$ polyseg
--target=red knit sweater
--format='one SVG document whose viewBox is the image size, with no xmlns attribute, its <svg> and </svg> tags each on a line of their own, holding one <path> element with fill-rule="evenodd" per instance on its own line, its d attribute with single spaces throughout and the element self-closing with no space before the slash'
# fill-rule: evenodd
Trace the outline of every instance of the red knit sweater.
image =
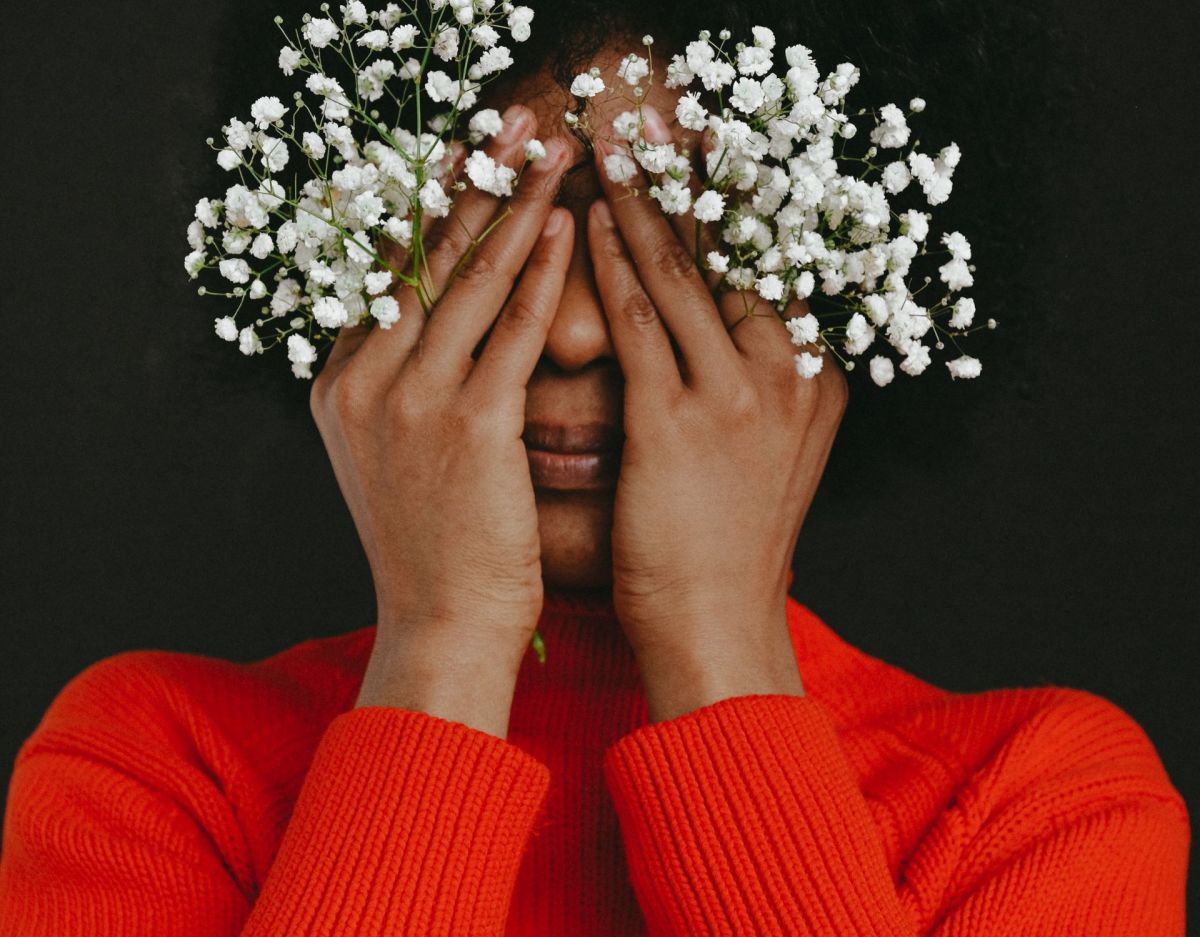
<svg viewBox="0 0 1200 937">
<path fill-rule="evenodd" d="M 529 652 L 519 676 L 507 740 L 420 712 L 386 707 L 353 708 L 375 628 L 309 641 L 251 665 L 179 653 L 131 650 L 91 665 L 63 689 L 19 755 L 9 789 L 0 870 L 0 932 L 8 937 L 87 935 L 616 935 L 781 934 L 862 935 L 1182 935 L 1189 824 L 1185 807 L 1142 729 L 1117 706 L 1083 691 L 1053 687 L 956 694 L 937 689 L 844 643 L 803 606 L 789 601 L 789 621 L 807 696 L 759 695 L 726 699 L 663 723 L 648 724 L 635 660 L 607 603 L 586 604 L 550 597 L 540 625 L 549 659 L 543 668 Z"/>
</svg>

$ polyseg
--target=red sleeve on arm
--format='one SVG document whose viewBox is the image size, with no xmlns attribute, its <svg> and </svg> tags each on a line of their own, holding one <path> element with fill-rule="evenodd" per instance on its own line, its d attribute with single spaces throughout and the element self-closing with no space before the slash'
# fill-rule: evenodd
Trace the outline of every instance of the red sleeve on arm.
<svg viewBox="0 0 1200 937">
<path fill-rule="evenodd" d="M 1008 814 L 975 832 L 962 852 L 926 858 L 948 862 L 947 876 L 962 883 L 964 889 L 934 896 L 941 903 L 932 909 L 892 880 L 878 834 L 826 708 L 810 696 L 756 695 L 726 699 L 665 722 L 640 727 L 613 744 L 605 756 L 605 775 L 621 825 L 631 880 L 652 935 L 722 934 L 937 935 L 1180 935 L 1184 933 L 1184 884 L 1189 833 L 1183 802 L 1166 787 L 1125 782 L 1093 783 L 1083 770 L 1029 784 L 1012 804 L 1025 822 Z M 1113 772 L 1110 748 L 1094 766 L 1096 780 Z M 1059 796 L 1069 788 L 1081 798 Z"/>
<path fill-rule="evenodd" d="M 551 780 L 547 766 L 505 740 L 467 726 L 423 713 L 385 707 L 363 707 L 338 716 L 330 725 L 316 753 L 276 859 L 242 936 L 263 937 L 284 933 L 325 934 L 503 935 L 522 854 Z"/>
<path fill-rule="evenodd" d="M 203 766 L 144 731 L 107 731 L 98 717 L 82 733 L 48 719 L 23 748 L 10 783 L 0 870 L 0 933 L 14 937 L 52 937 L 85 933 L 96 937 L 258 935 L 502 934 L 521 856 L 550 781 L 547 766 L 503 739 L 422 712 L 368 706 L 340 714 L 329 725 L 316 750 L 275 859 L 255 901 L 241 875 L 236 847 L 243 837 L 218 785 Z M 70 710 L 77 715 L 90 679 L 71 688 Z M 96 683 L 113 683 L 109 667 L 93 674 Z"/>
</svg>

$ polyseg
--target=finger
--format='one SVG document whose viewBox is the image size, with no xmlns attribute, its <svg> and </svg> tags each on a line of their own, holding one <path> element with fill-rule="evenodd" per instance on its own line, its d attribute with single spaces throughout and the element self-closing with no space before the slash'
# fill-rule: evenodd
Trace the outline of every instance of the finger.
<svg viewBox="0 0 1200 937">
<path fill-rule="evenodd" d="M 330 352 L 322 368 L 323 372 L 328 372 L 331 377 L 341 370 L 366 339 L 373 327 L 369 322 L 361 325 L 347 325 L 340 327 Z"/>
<path fill-rule="evenodd" d="M 591 207 L 588 218 L 588 239 L 597 285 L 616 352 L 625 378 L 627 395 L 636 396 L 648 393 L 670 392 L 681 388 L 683 381 L 666 329 L 652 300 L 643 288 L 631 257 L 606 199 L 598 199 Z"/>
<path fill-rule="evenodd" d="M 471 251 L 492 221 L 501 203 L 501 198 L 468 183 L 467 188 L 457 195 L 448 215 L 434 224 L 423 238 L 421 256 L 413 258 L 414 274 L 420 278 L 428 306 L 433 306 L 445 290 L 452 273 L 466 254 Z M 516 170 L 525 163 L 525 145 L 532 137 L 536 124 L 532 110 L 520 105 L 513 105 L 504 114 L 502 131 L 487 144 L 483 151 L 501 166 Z M 402 311 L 419 308 L 420 300 L 411 289 L 402 303 Z"/>
<path fill-rule="evenodd" d="M 598 176 L 622 239 L 628 247 L 639 278 L 684 355 L 689 372 L 705 379 L 729 381 L 736 361 L 736 350 L 728 336 L 713 298 L 692 257 L 655 201 L 649 196 L 647 180 L 639 168 L 627 183 L 612 182 L 605 170 L 604 160 L 619 152 L 611 143 L 597 137 L 595 143 Z M 633 189 L 636 197 L 631 197 L 625 189 Z"/>
<path fill-rule="evenodd" d="M 465 263 L 432 313 L 420 342 L 419 355 L 420 366 L 432 373 L 460 381 L 465 380 L 473 365 L 472 353 L 497 317 L 548 220 L 561 176 L 567 164 L 567 147 L 561 140 L 547 141 L 545 155 L 527 168 L 514 194 L 501 211 L 502 227 L 495 228 Z"/>
<path fill-rule="evenodd" d="M 555 208 L 547 217 L 544 228 L 522 274 L 520 283 L 497 320 L 477 361 L 472 368 L 467 383 L 486 390 L 526 385 L 543 351 L 547 334 L 559 306 L 574 244 L 574 223 L 572 214 L 564 208 Z"/>
<path fill-rule="evenodd" d="M 766 301 L 754 290 L 724 292 L 719 299 L 722 317 L 726 321 L 733 344 L 743 356 L 764 362 L 787 364 L 795 353 L 806 350 L 813 354 L 819 353 L 815 344 L 800 348 L 792 343 L 791 333 L 784 323 L 784 319 L 803 316 L 808 312 L 807 303 L 794 299 L 782 315 L 773 304 Z"/>
<path fill-rule="evenodd" d="M 645 120 L 644 135 L 647 141 L 658 144 L 675 142 L 678 146 L 691 148 L 692 169 L 687 182 L 692 204 L 704 193 L 703 177 L 704 159 L 707 149 L 711 147 L 711 134 L 707 129 L 703 135 L 690 133 L 686 136 L 674 134 L 660 113 L 650 105 L 644 105 L 643 112 Z M 693 209 L 681 214 L 671 214 L 667 216 L 681 242 L 693 257 L 697 259 L 704 279 L 710 291 L 714 291 L 721 282 L 723 275 L 708 268 L 706 259 L 709 253 L 718 250 L 718 240 L 712 225 L 697 221 Z"/>
<path fill-rule="evenodd" d="M 400 307 L 400 320 L 382 335 L 365 342 L 358 355 L 364 359 L 362 367 L 377 375 L 394 375 L 402 362 L 407 360 L 421 341 L 428 317 L 425 308 L 443 288 L 450 272 L 494 216 L 500 198 L 469 185 L 455 200 L 446 218 L 430 220 L 427 212 L 422 213 L 422 231 L 419 254 L 412 257 L 408 277 L 419 277 L 421 294 L 412 286 L 403 284 L 393 293 Z M 485 152 L 500 164 L 515 168 L 525 161 L 525 147 L 535 127 L 532 111 L 520 105 L 514 105 L 504 112 L 504 129 L 485 147 Z"/>
<path fill-rule="evenodd" d="M 425 316 L 417 309 L 418 314 L 405 313 L 405 296 L 413 291 L 400 277 L 406 275 L 409 258 L 407 248 L 398 241 L 383 235 L 378 241 L 379 252 L 395 275 L 390 295 L 400 305 L 400 318 L 388 326 L 370 321 L 364 324 L 365 333 L 357 331 L 358 326 L 341 329 L 347 333 L 346 349 L 355 355 L 357 367 L 364 371 L 364 380 L 376 379 L 389 382 L 394 378 L 399 363 L 406 359 L 421 333 L 425 323 Z M 439 177 L 444 190 L 452 185 L 466 158 L 466 147 L 456 143 L 444 160 L 445 172 Z M 434 220 L 426 213 L 422 218 L 421 229 L 422 237 L 426 236 Z M 346 364 L 339 356 L 339 366 Z M 335 341 L 334 352 L 338 349 Z"/>
</svg>

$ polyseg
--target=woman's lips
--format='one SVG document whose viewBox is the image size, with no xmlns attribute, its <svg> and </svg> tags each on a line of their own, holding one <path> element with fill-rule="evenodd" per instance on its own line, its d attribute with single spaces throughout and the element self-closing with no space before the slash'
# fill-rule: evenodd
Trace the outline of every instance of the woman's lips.
<svg viewBox="0 0 1200 937">
<path fill-rule="evenodd" d="M 623 433 L 608 425 L 597 423 L 569 425 L 559 424 L 528 423 L 523 434 L 533 485 L 538 488 L 552 490 L 603 490 L 615 486 L 619 471 Z"/>
</svg>

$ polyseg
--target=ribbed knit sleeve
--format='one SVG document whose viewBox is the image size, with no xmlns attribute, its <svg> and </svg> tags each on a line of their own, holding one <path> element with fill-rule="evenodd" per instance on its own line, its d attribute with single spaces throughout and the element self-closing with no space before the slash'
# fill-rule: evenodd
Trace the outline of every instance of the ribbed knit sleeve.
<svg viewBox="0 0 1200 937">
<path fill-rule="evenodd" d="M 878 828 L 841 747 L 830 712 L 811 696 L 751 695 L 722 700 L 670 720 L 640 727 L 609 746 L 603 768 L 620 822 L 632 882 L 651 934 L 884 935 L 1183 935 L 1184 881 L 1189 833 L 1185 810 L 1168 785 L 1108 783 L 1103 790 L 1072 766 L 1071 779 L 1048 772 L 1040 785 L 1028 783 L 993 828 L 985 825 L 968 844 L 970 820 L 948 817 L 938 833 L 959 831 L 941 852 L 949 876 L 934 895 L 919 893 L 892 878 Z M 1116 758 L 1115 742 L 1103 754 Z"/>
<path fill-rule="evenodd" d="M 425 713 L 384 707 L 364 707 L 337 715 L 321 737 L 273 863 L 257 895 L 245 893 L 244 877 L 228 865 L 241 832 L 218 798 L 207 797 L 213 808 L 202 824 L 196 816 L 207 812 L 196 792 L 207 779 L 184 759 L 173 765 L 162 749 L 139 750 L 135 740 L 120 752 L 87 745 L 85 740 L 34 738 L 19 760 L 10 785 L 0 875 L 0 932 L 9 937 L 56 937 L 81 933 L 91 937 L 265 935 L 502 935 L 521 857 L 550 781 L 545 765 L 505 740 Z"/>
</svg>

